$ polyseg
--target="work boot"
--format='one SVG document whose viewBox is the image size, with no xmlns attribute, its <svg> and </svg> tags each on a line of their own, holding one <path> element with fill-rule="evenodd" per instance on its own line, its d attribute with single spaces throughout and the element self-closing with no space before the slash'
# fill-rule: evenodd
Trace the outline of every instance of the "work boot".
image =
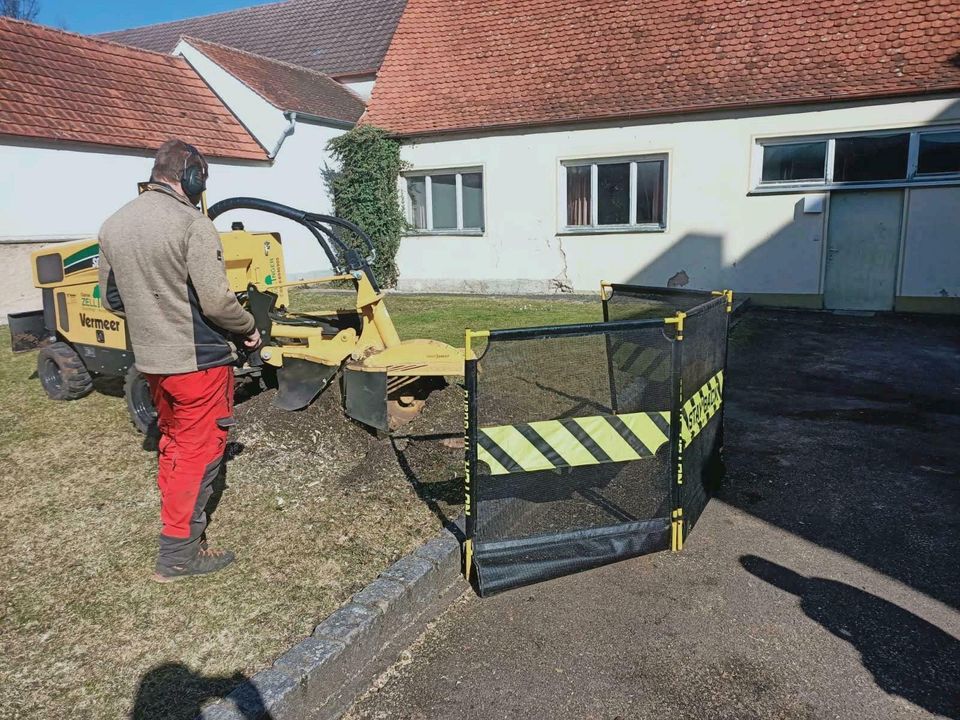
<svg viewBox="0 0 960 720">
<path fill-rule="evenodd" d="M 183 564 L 166 567 L 157 566 L 153 579 L 157 582 L 166 583 L 192 576 L 210 574 L 223 569 L 235 560 L 235 555 L 232 551 L 216 549 L 204 546 L 197 553 L 193 560 Z"/>
</svg>

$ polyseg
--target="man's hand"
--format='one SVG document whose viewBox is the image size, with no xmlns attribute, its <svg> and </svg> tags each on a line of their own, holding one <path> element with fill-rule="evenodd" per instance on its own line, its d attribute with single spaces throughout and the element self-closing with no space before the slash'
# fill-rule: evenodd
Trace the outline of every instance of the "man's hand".
<svg viewBox="0 0 960 720">
<path fill-rule="evenodd" d="M 254 351 L 262 345 L 262 340 L 259 331 L 256 329 L 246 337 L 243 342 L 245 348 L 250 351 Z"/>
</svg>

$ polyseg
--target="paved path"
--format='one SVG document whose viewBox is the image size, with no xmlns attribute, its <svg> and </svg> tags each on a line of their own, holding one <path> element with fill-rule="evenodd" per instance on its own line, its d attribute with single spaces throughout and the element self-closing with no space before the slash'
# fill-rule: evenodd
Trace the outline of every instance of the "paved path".
<svg viewBox="0 0 960 720">
<path fill-rule="evenodd" d="M 452 607 L 352 711 L 351 719 L 396 718 L 543 718 L 878 719 L 960 717 L 960 442 L 960 325 L 943 319 L 838 317 L 823 314 L 753 311 L 736 328 L 731 346 L 726 415 L 728 485 L 708 508 L 682 553 L 652 555 L 481 600 L 469 595 Z"/>
</svg>

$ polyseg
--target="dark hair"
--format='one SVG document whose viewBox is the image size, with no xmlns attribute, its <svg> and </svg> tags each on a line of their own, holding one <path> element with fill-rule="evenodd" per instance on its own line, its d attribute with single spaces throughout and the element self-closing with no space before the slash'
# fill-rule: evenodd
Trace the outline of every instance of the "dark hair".
<svg viewBox="0 0 960 720">
<path fill-rule="evenodd" d="M 177 182 L 181 179 L 185 169 L 192 165 L 200 165 L 206 174 L 207 168 L 207 161 L 196 148 L 178 139 L 171 139 L 162 144 L 156 154 L 151 176 L 151 182 L 161 182 L 166 181 Z"/>
</svg>

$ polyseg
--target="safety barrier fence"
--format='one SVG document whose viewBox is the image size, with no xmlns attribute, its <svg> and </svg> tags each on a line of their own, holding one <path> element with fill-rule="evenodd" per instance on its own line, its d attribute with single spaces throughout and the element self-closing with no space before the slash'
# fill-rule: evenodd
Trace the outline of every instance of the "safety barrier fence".
<svg viewBox="0 0 960 720">
<path fill-rule="evenodd" d="M 603 284 L 603 322 L 490 331 L 466 331 L 465 453 L 466 573 L 482 596 L 647 553 L 667 549 L 680 550 L 722 473 L 722 406 L 728 318 L 733 296 L 729 291 L 702 292 Z"/>
</svg>

